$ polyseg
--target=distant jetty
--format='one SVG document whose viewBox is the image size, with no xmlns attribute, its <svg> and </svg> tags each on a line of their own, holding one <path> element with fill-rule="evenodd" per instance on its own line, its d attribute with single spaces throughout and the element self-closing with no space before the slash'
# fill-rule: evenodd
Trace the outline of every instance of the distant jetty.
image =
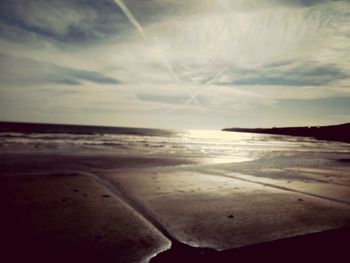
<svg viewBox="0 0 350 263">
<path fill-rule="evenodd" d="M 277 127 L 269 128 L 226 128 L 222 131 L 246 132 L 251 133 L 258 133 L 280 135 L 286 135 L 295 136 L 310 137 L 321 140 L 337 141 L 350 143 L 350 122 L 345 124 L 325 126 L 317 126 L 295 127 L 285 127 L 275 128 Z"/>
</svg>

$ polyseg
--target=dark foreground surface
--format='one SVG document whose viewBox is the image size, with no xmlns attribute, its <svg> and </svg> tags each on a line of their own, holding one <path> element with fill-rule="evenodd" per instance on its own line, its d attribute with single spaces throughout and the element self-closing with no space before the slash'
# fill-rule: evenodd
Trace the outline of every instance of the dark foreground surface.
<svg viewBox="0 0 350 263">
<path fill-rule="evenodd" d="M 290 238 L 219 252 L 210 249 L 196 248 L 190 247 L 177 242 L 173 243 L 171 249 L 164 252 L 152 258 L 150 262 L 156 263 L 175 262 L 347 262 L 349 255 L 350 233 L 350 227 L 333 230 L 323 231 L 323 232 Z M 75 247 L 68 247 L 64 249 L 47 246 L 39 243 L 35 240 L 35 236 L 26 236 L 18 233 L 18 236 L 12 236 L 19 241 L 15 246 L 2 245 L 2 252 L 0 258 L 1 262 L 36 262 L 40 263 L 53 262 L 118 262 L 120 261 L 111 260 L 103 254 L 103 249 L 97 251 L 95 246 L 91 249 L 85 248 L 79 244 Z"/>
<path fill-rule="evenodd" d="M 347 124 L 324 126 L 302 127 L 296 127 L 274 128 L 231 128 L 223 129 L 223 131 L 231 131 L 240 132 L 257 133 L 269 134 L 284 135 L 297 136 L 312 137 L 321 140 L 325 140 L 338 141 L 350 143 L 350 123 L 345 123 Z"/>
<path fill-rule="evenodd" d="M 182 243 L 171 237 L 168 241 L 153 227 L 144 220 L 111 191 L 92 177 L 77 173 L 56 174 L 44 175 L 1 176 L 0 195 L 0 209 L 1 213 L 0 222 L 0 262 L 58 262 L 148 262 L 213 262 L 347 262 L 350 239 L 350 227 L 345 227 L 292 237 L 233 249 L 227 249 L 220 252 L 213 249 L 191 247 Z M 322 210 L 312 217 L 316 217 L 319 222 L 326 222 L 322 217 Z M 281 222 L 284 216 L 282 210 L 274 212 Z M 212 228 L 218 227 L 220 219 L 209 222 Z M 247 227 L 246 235 L 251 235 L 250 231 L 260 231 L 253 227 Z M 203 218 L 197 220 L 196 225 L 200 226 L 207 219 Z M 231 216 L 226 220 L 233 220 L 240 215 Z M 245 228 L 245 223 L 241 222 L 239 228 Z M 265 235 L 264 229 L 260 229 L 262 233 L 257 235 Z M 284 226 L 292 229 L 294 225 Z M 271 228 L 271 232 L 277 231 Z M 235 236 L 234 231 L 230 235 Z M 305 218 L 299 220 L 309 220 Z M 169 250 L 169 241 L 171 245 Z"/>
<path fill-rule="evenodd" d="M 305 261 L 314 262 L 345 262 L 349 258 L 350 228 L 348 227 L 334 230 L 330 230 L 317 233 L 274 241 L 220 252 L 208 249 L 194 248 L 178 243 L 173 244 L 171 249 L 160 254 L 151 260 L 151 262 L 211 262 L 307 262 Z"/>
</svg>

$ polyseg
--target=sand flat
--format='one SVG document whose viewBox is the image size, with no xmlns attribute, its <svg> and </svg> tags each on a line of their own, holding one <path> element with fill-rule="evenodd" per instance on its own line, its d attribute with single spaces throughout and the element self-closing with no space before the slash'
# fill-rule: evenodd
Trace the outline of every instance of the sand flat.
<svg viewBox="0 0 350 263">
<path fill-rule="evenodd" d="M 244 174 L 236 173 L 227 173 L 224 175 L 240 180 L 242 180 L 258 184 L 264 185 L 267 187 L 272 187 L 283 189 L 287 191 L 305 193 L 305 195 L 316 196 L 325 199 L 337 201 L 341 203 L 348 203 L 350 206 L 350 187 L 330 182 L 326 182 L 293 180 L 279 179 L 274 179 L 263 177 L 253 176 Z"/>
<path fill-rule="evenodd" d="M 105 176 L 108 180 L 117 185 L 134 200 L 146 208 L 149 214 L 158 220 L 170 233 L 173 237 L 181 242 L 194 246 L 208 247 L 222 250 L 299 235 L 345 226 L 350 224 L 350 206 L 348 205 L 295 192 L 287 191 L 250 182 L 221 176 L 181 170 L 168 170 L 154 172 L 144 170 L 140 172 L 134 171 L 119 173 L 111 173 Z"/>
<path fill-rule="evenodd" d="M 159 231 L 141 217 L 131 208 L 109 190 L 93 178 L 76 174 L 24 175 L 18 176 L 1 176 L 1 207 L 2 213 L 1 222 L 2 233 L 1 240 L 8 252 L 0 256 L 11 258 L 13 263 L 26 258 L 30 258 L 39 262 L 89 262 L 145 262 L 156 253 L 169 247 L 170 243 Z"/>
<path fill-rule="evenodd" d="M 301 175 L 309 178 L 312 180 L 320 180 L 331 183 L 338 184 L 342 184 L 350 187 L 350 167 L 348 166 L 339 166 L 336 168 L 331 169 L 324 167 L 320 168 L 300 167 L 294 167 L 286 168 L 285 171 L 291 171 L 297 173 Z"/>
</svg>

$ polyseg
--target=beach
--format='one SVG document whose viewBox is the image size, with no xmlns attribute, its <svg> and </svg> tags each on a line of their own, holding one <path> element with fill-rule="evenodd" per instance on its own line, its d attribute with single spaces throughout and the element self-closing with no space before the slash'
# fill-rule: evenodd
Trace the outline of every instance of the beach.
<svg viewBox="0 0 350 263">
<path fill-rule="evenodd" d="M 337 236 L 347 237 L 350 218 L 350 146 L 344 143 L 320 141 L 282 136 L 252 135 L 223 132 L 197 132 L 185 135 L 153 135 L 116 135 L 107 142 L 105 135 L 65 135 L 42 133 L 30 134 L 6 134 L 2 136 L 0 151 L 1 209 L 4 213 L 1 218 L 3 253 L 4 262 L 17 262 L 28 259 L 38 262 L 171 262 L 182 257 L 200 259 L 205 262 L 218 259 L 223 262 L 237 259 L 252 252 L 261 253 L 279 248 L 282 251 L 305 251 L 301 244 L 308 244 L 311 253 L 313 246 L 328 248 L 328 254 L 344 252 Z M 112 139 L 115 146 L 109 145 Z"/>
</svg>

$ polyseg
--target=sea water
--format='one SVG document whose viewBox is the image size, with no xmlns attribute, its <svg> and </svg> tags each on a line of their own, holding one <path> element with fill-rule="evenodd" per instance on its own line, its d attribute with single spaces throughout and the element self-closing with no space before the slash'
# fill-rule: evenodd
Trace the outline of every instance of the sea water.
<svg viewBox="0 0 350 263">
<path fill-rule="evenodd" d="M 342 156 L 350 153 L 350 144 L 316 140 L 311 138 L 261 134 L 232 132 L 208 130 L 173 130 L 155 129 L 89 126 L 67 125 L 26 124 L 2 124 L 0 128 L 0 151 L 10 151 L 14 149 L 18 150 L 22 148 L 34 147 L 39 151 L 39 149 L 61 151 L 88 152 L 92 154 L 104 152 L 122 156 L 130 155 L 135 157 L 140 156 L 190 159 L 203 163 L 220 163 L 241 162 L 270 157 L 304 154 Z"/>
</svg>

